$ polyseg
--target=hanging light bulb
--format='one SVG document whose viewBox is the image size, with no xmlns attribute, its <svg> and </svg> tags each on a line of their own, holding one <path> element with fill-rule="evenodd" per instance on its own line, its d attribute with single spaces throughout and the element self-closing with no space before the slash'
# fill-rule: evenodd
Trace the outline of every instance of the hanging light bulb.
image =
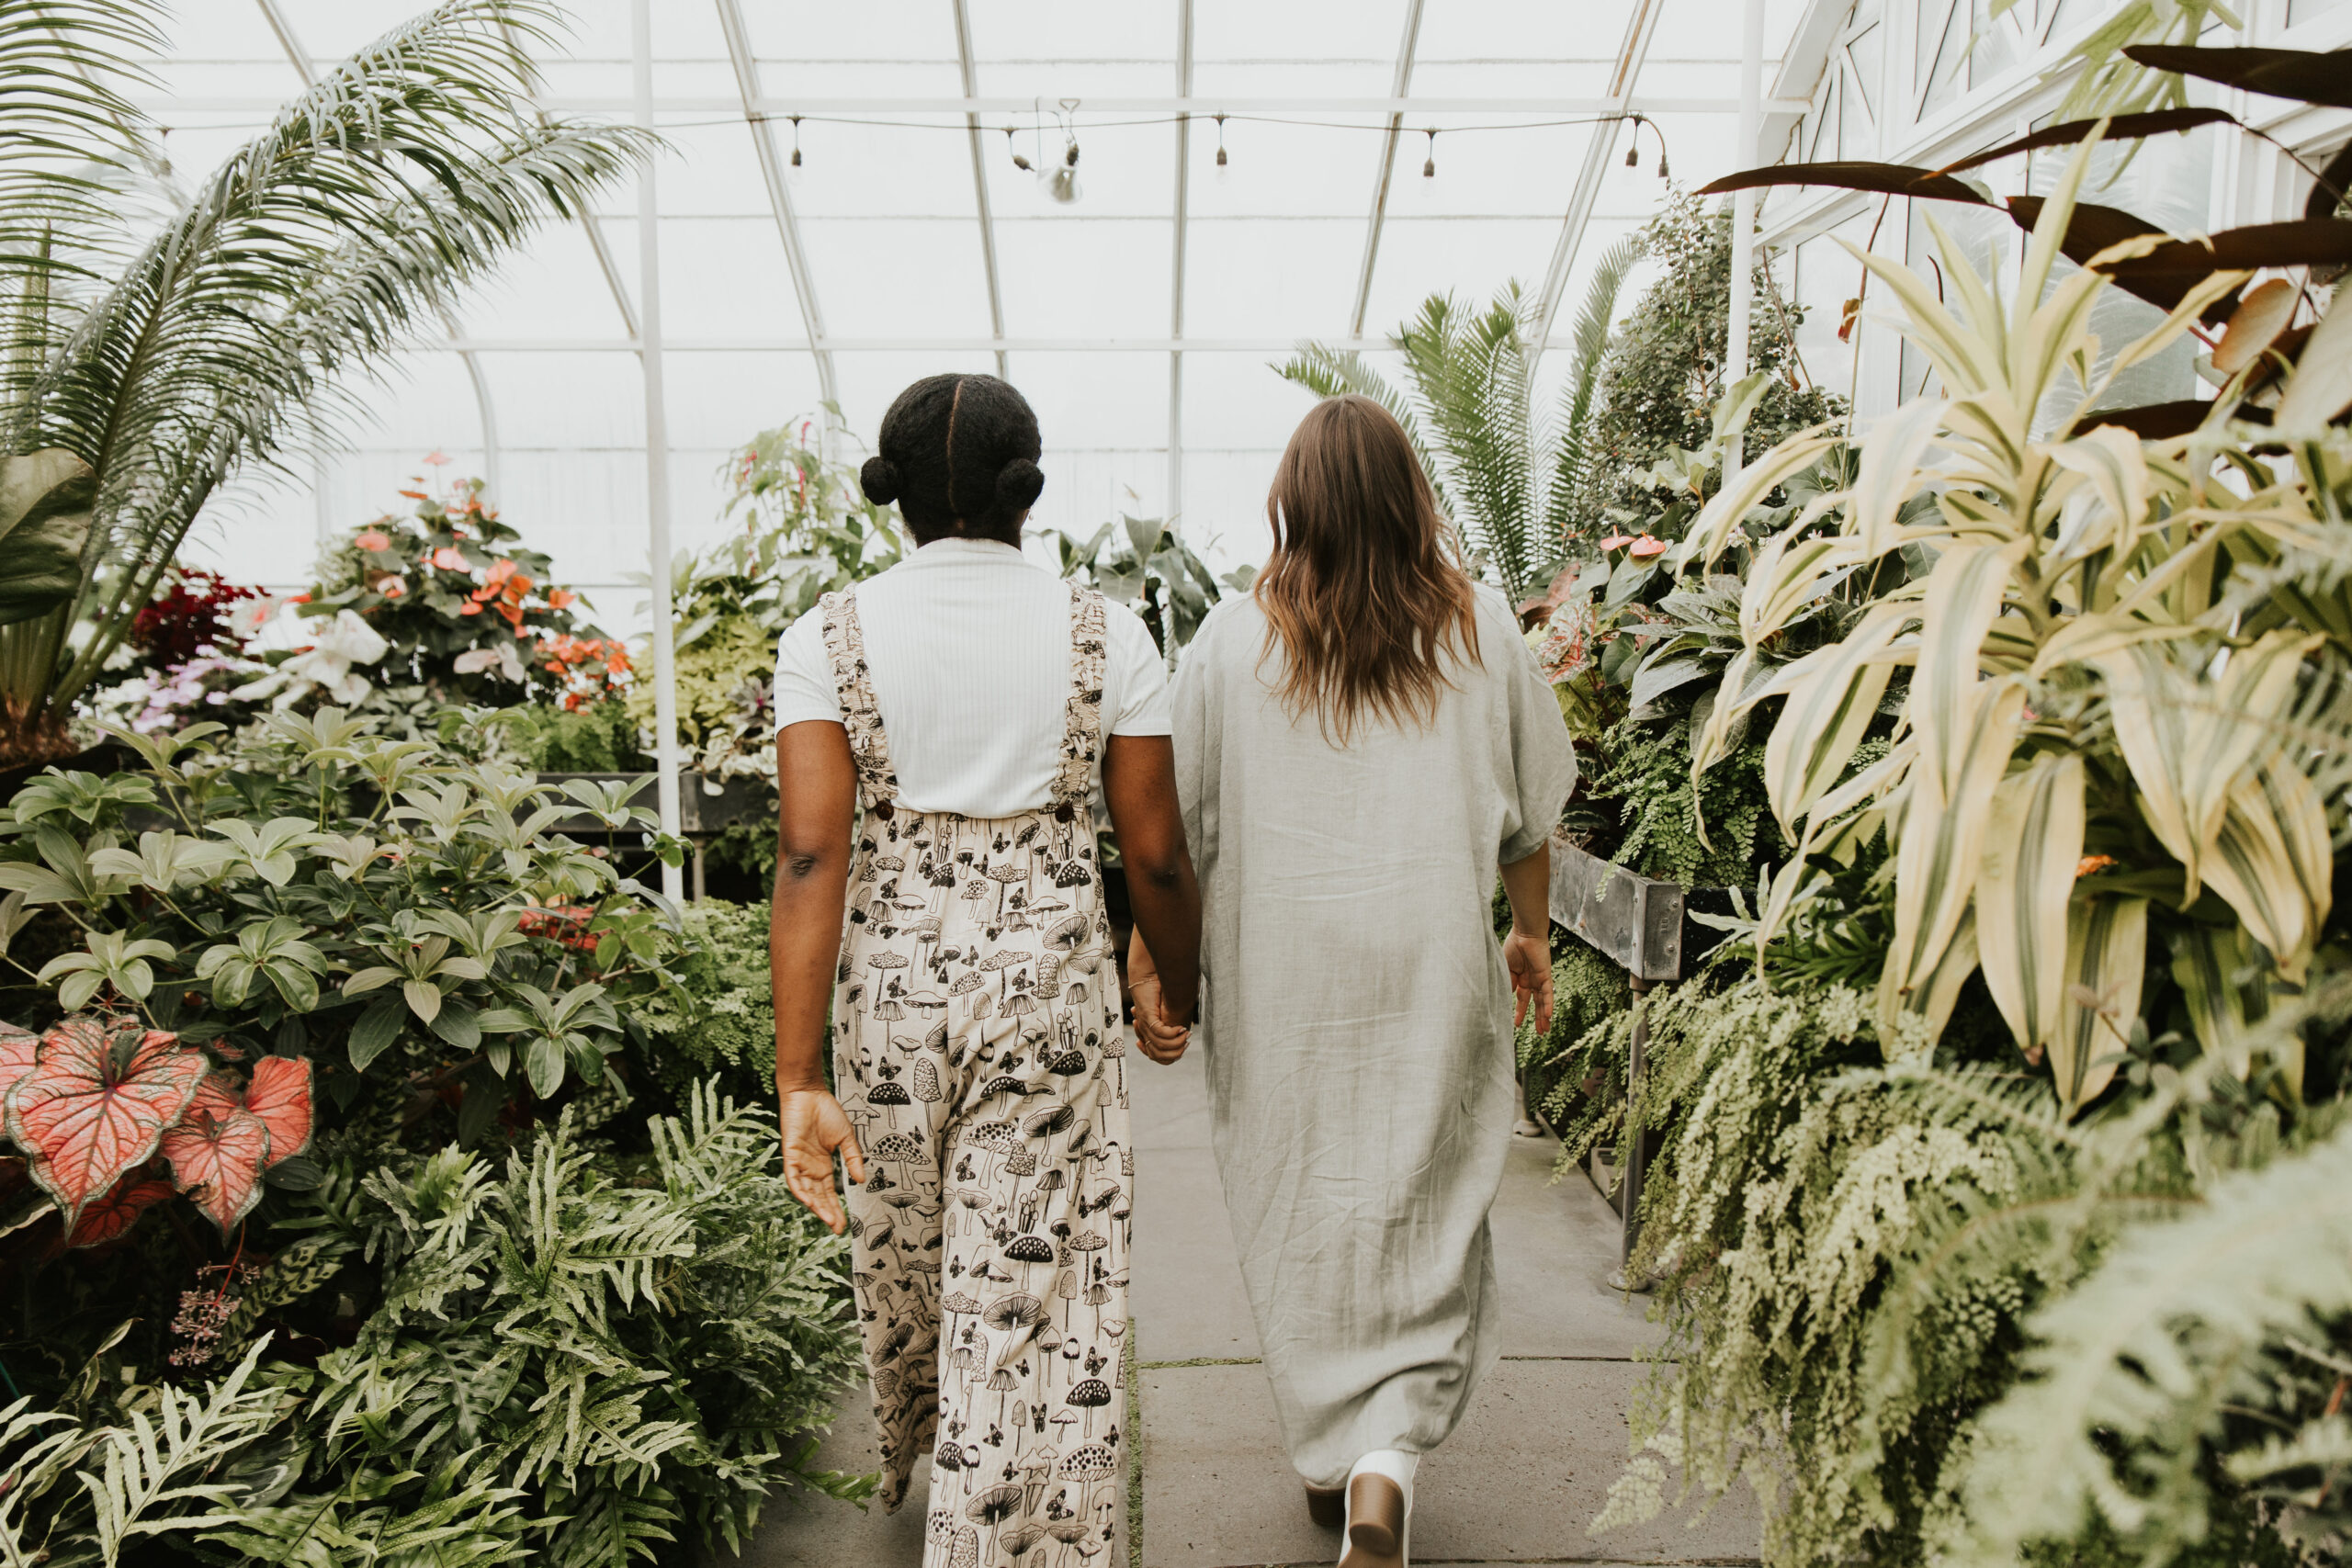
<svg viewBox="0 0 2352 1568">
<path fill-rule="evenodd" d="M 1657 176 L 1662 181 L 1667 180 L 1669 176 L 1668 154 L 1661 139 L 1661 149 Z"/>
<path fill-rule="evenodd" d="M 1034 172 L 1032 164 L 1028 159 L 1013 149 L 1013 141 L 1016 128 L 1009 123 L 1002 130 L 1007 138 L 1008 152 L 1015 167 L 1024 172 Z"/>
<path fill-rule="evenodd" d="M 1631 118 L 1635 131 L 1625 156 L 1625 167 L 1636 169 L 1639 165 L 1638 139 L 1639 128 L 1643 122 L 1641 117 L 1637 115 Z"/>
<path fill-rule="evenodd" d="M 1217 126 L 1218 141 L 1216 157 L 1216 165 L 1220 171 L 1227 167 L 1227 155 L 1224 136 L 1227 115 L 1220 113 L 1214 117 Z"/>
<path fill-rule="evenodd" d="M 1424 132 L 1428 136 L 1427 153 L 1422 173 L 1424 178 L 1433 178 L 1436 173 L 1434 164 L 1434 138 L 1437 131 L 1432 128 Z"/>
<path fill-rule="evenodd" d="M 789 162 L 791 169 L 797 170 L 801 168 L 803 162 L 799 138 L 801 117 L 797 115 L 790 117 L 793 129 L 793 147 Z"/>
<path fill-rule="evenodd" d="M 1048 194 L 1057 203 L 1067 204 L 1074 202 L 1081 193 L 1076 171 L 1080 153 L 1071 118 L 1080 104 L 1078 99 L 1062 99 L 1060 103 L 1062 125 L 1066 139 L 1066 149 L 1061 166 L 1053 171 L 1047 180 Z"/>
</svg>

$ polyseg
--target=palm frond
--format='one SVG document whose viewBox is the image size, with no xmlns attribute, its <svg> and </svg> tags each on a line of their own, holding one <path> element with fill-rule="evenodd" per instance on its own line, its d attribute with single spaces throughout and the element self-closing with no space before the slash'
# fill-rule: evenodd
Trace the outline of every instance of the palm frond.
<svg viewBox="0 0 2352 1568">
<path fill-rule="evenodd" d="M 1551 476 L 1545 513 L 1546 528 L 1554 539 L 1564 539 L 1575 523 L 1574 509 L 1588 482 L 1594 459 L 1590 434 L 1601 369 L 1606 358 L 1617 305 L 1625 282 L 1641 254 L 1637 240 L 1628 235 L 1603 252 L 1589 288 L 1573 333 L 1574 362 L 1563 391 L 1556 447 L 1552 447 Z"/>
<path fill-rule="evenodd" d="M 1527 369 L 1519 288 L 1512 284 L 1484 310 L 1473 312 L 1445 296 L 1431 296 L 1415 321 L 1400 328 L 1396 337 L 1415 383 L 1420 408 L 1447 457 L 1449 476 L 1467 514 L 1460 519 L 1474 546 L 1487 558 L 1514 601 L 1524 592 L 1534 569 L 1531 549 L 1532 464 Z"/>
<path fill-rule="evenodd" d="M 327 429 L 352 407 L 335 379 L 372 365 L 439 315 L 543 220 L 582 211 L 590 192 L 622 175 L 649 145 L 635 129 L 542 119 L 532 102 L 533 71 L 515 40 L 544 37 L 559 15 L 541 0 L 449 0 L 345 61 L 205 181 L 107 287 L 78 311 L 51 311 L 44 340 L 30 345 L 39 368 L 0 390 L 12 408 L 0 439 L 13 452 L 58 447 L 79 455 L 98 473 L 98 513 L 84 555 L 80 614 L 89 631 L 49 694 L 52 708 L 70 700 L 105 662 L 206 502 L 232 471 Z"/>
<path fill-rule="evenodd" d="M 153 7 L 123 0 L 29 0 L 0 9 L 0 299 L 46 287 L 51 277 L 92 276 L 95 258 L 85 252 L 119 235 L 119 204 L 109 200 L 109 178 L 154 158 L 149 124 L 116 84 L 152 85 L 134 59 L 161 51 L 162 39 L 153 23 Z"/>
<path fill-rule="evenodd" d="M 1451 517 L 1453 510 L 1436 456 L 1430 449 L 1412 403 L 1353 350 L 1337 350 L 1311 342 L 1301 344 L 1291 359 L 1272 367 L 1278 374 L 1324 398 L 1350 394 L 1371 397 L 1396 418 L 1410 440 L 1432 488 L 1440 512 Z"/>
</svg>

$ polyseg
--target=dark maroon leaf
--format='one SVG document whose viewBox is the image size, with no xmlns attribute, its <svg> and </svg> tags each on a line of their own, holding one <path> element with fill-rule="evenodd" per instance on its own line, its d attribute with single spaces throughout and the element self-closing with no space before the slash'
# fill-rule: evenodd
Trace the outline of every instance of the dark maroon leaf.
<svg viewBox="0 0 2352 1568">
<path fill-rule="evenodd" d="M 2141 236 L 2165 233 L 2159 226 L 2120 209 L 2092 203 L 2076 204 L 2060 246 L 2062 254 L 2079 265 L 2087 265 L 2092 258 L 2109 247 Z M 2218 268 L 2209 256 L 2200 267 L 2184 276 L 2168 273 L 2136 274 L 2127 276 L 2112 267 L 2105 269 L 2124 290 L 2169 312 L 2198 280 Z M 2007 198 L 2012 220 L 2030 231 L 2038 221 L 2043 209 L 2043 197 L 2022 196 Z M 2211 322 L 2224 320 L 2237 299 L 2234 292 L 2207 309 L 2203 318 Z"/>
<path fill-rule="evenodd" d="M 2157 246 L 2146 255 L 2116 262 L 2103 268 L 2120 284 L 2140 293 L 2134 283 L 2163 280 L 2182 292 L 2214 271 L 2296 266 L 2327 266 L 2352 264 L 2352 220 L 2303 219 L 2224 230 L 2212 234 L 2208 241 L 2173 241 Z"/>
<path fill-rule="evenodd" d="M 1976 205 L 1990 205 L 1974 188 L 1951 176 L 1912 166 L 1863 161 L 1838 161 L 1809 164 L 1783 164 L 1742 171 L 1719 179 L 1701 188 L 1698 194 L 1706 195 L 1779 186 L 1819 186 L 1901 196 L 1960 201 Z"/>
<path fill-rule="evenodd" d="M 2191 399 L 2123 409 L 2094 411 L 2084 419 L 2085 430 L 2107 424 L 2122 428 L 2144 440 L 2161 440 L 2185 434 L 2199 427 L 2214 407 L 2210 400 Z M 2233 417 L 2246 423 L 2267 425 L 2271 421 L 2270 411 L 2249 403 L 2242 403 Z"/>
<path fill-rule="evenodd" d="M 2107 141 L 2139 139 L 2217 123 L 2237 123 L 2234 117 L 2218 108 L 2190 107 L 2118 116 L 2105 122 L 2095 118 L 2069 121 L 2049 126 L 2017 140 L 1944 166 L 1938 174 L 1951 174 L 1976 167 L 2017 152 L 2083 141 L 2104 123 Z"/>
<path fill-rule="evenodd" d="M 2322 170 L 2307 199 L 2305 217 L 2311 219 L 2324 219 L 2333 217 L 2352 188 L 2352 143 L 2341 148 Z"/>
<path fill-rule="evenodd" d="M 2352 108 L 2352 50 L 2325 52 L 2273 49 L 2132 45 L 2121 51 L 2138 63 L 2158 71 L 2194 76 L 2270 96 Z"/>
</svg>

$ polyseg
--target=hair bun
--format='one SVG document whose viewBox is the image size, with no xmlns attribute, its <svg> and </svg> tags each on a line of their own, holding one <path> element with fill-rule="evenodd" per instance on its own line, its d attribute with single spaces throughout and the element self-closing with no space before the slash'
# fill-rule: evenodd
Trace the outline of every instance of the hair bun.
<svg viewBox="0 0 2352 1568">
<path fill-rule="evenodd" d="M 899 477 L 896 466 L 885 457 L 877 456 L 866 460 L 860 469 L 860 485 L 866 499 L 877 506 L 889 505 L 899 496 Z"/>
<path fill-rule="evenodd" d="M 995 482 L 996 498 L 1008 515 L 1026 511 L 1033 506 L 1044 489 L 1045 477 L 1036 464 L 1025 458 L 1013 458 L 1000 470 Z"/>
</svg>

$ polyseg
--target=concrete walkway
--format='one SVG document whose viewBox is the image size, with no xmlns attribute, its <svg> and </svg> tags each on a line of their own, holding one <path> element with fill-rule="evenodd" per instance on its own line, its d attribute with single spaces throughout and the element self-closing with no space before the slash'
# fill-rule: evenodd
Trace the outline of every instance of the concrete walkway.
<svg viewBox="0 0 2352 1568">
<path fill-rule="evenodd" d="M 1413 1528 L 1414 1562 L 1439 1564 L 1752 1562 L 1759 1531 L 1753 1500 L 1740 1494 L 1703 1517 L 1674 1517 L 1596 1539 L 1586 1533 L 1627 1452 L 1626 1408 L 1648 1369 L 1633 1359 L 1657 1337 L 1640 1298 L 1626 1300 L 1605 1283 L 1617 1257 L 1617 1218 L 1585 1181 L 1549 1182 L 1555 1145 L 1532 1140 L 1517 1142 L 1493 1217 L 1505 1307 L 1503 1360 L 1482 1386 L 1452 1441 L 1422 1463 Z M 1283 1457 L 1210 1150 L 1204 1078 L 1196 1057 L 1166 1070 L 1130 1057 L 1137 1153 L 1128 1432 L 1139 1433 L 1140 1488 L 1131 1485 L 1129 1522 L 1139 1525 L 1140 1556 L 1122 1539 L 1102 1568 L 1260 1568 L 1333 1562 L 1340 1539 L 1308 1521 L 1298 1480 Z M 782 1499 L 739 1562 L 746 1568 L 910 1568 L 921 1562 L 923 1512 L 912 1501 L 895 1519 L 814 1498 L 797 1507 Z M 857 1390 L 817 1461 L 824 1468 L 873 1469 L 871 1421 Z"/>
</svg>

